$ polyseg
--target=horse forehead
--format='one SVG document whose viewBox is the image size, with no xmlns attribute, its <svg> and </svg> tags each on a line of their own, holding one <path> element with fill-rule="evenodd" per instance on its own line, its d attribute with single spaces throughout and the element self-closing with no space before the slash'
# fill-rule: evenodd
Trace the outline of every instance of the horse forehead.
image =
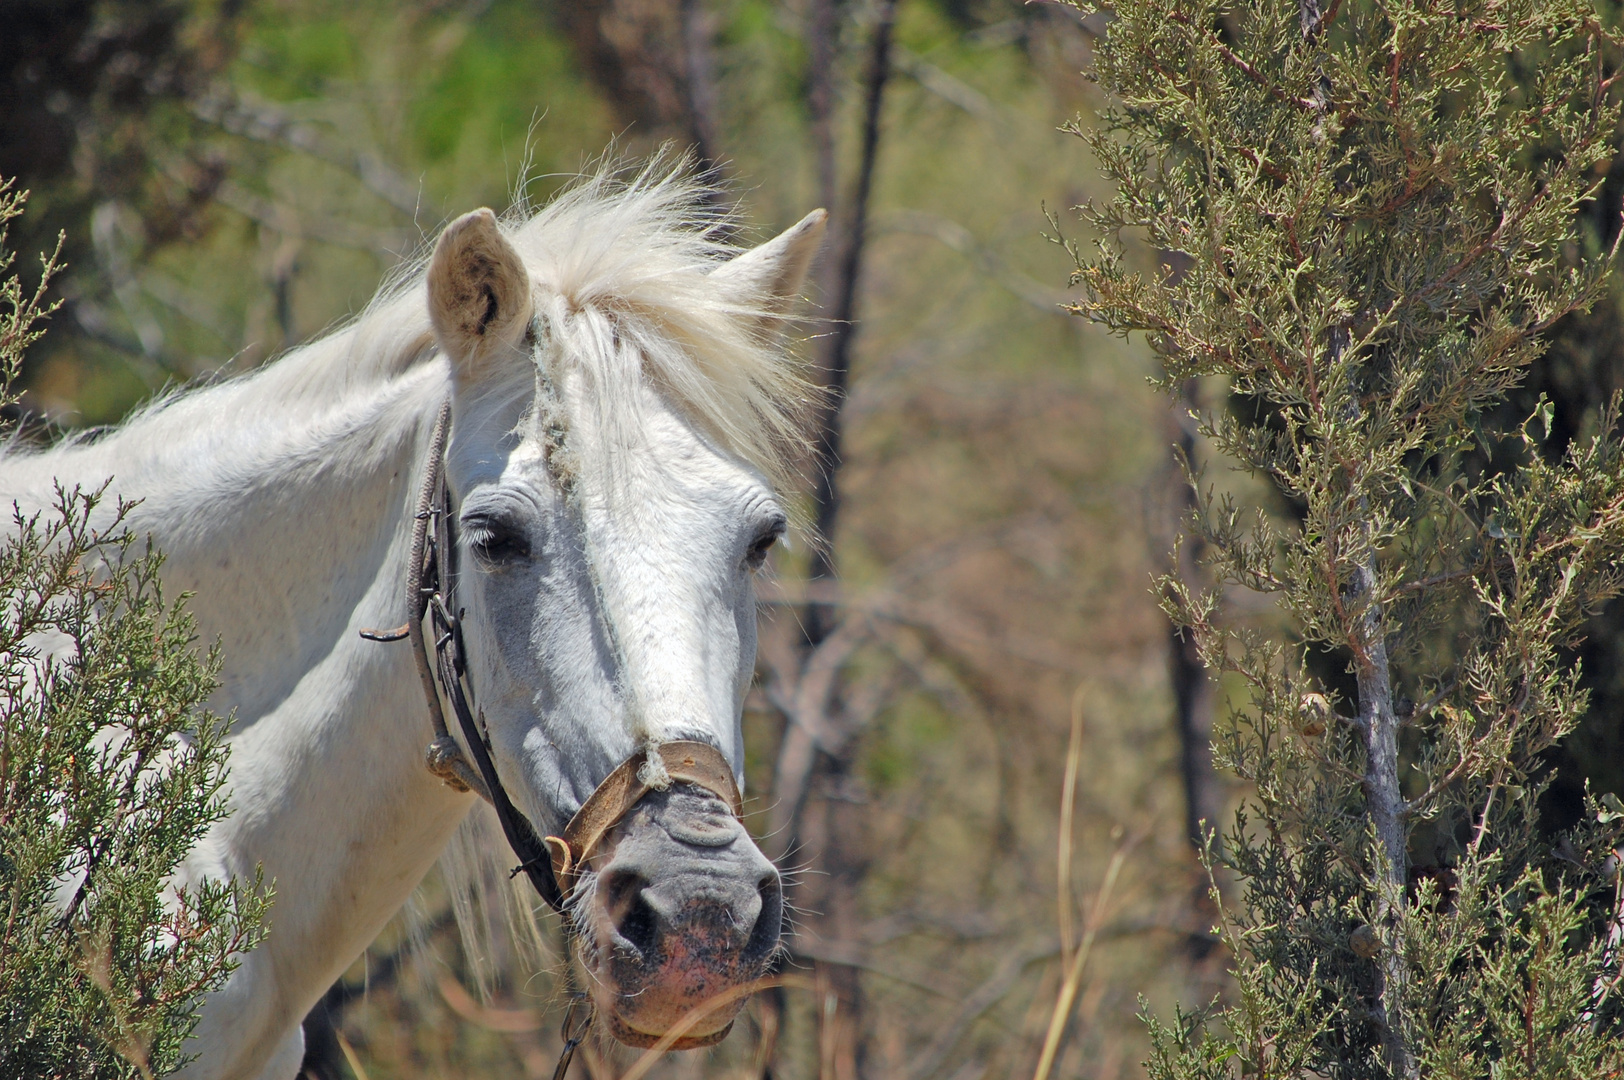
<svg viewBox="0 0 1624 1080">
<path fill-rule="evenodd" d="M 604 502 L 618 510 L 634 509 L 638 502 L 733 503 L 771 494 L 766 480 L 759 471 L 737 457 L 658 390 L 646 383 L 607 411 L 578 399 L 557 446 L 558 433 L 537 429 L 525 434 L 525 453 L 514 456 L 518 471 L 564 467 L 589 504 Z"/>
<path fill-rule="evenodd" d="M 638 426 L 641 434 L 641 454 L 631 458 L 644 466 L 640 476 L 657 488 L 673 494 L 695 494 L 705 491 L 740 492 L 764 486 L 759 474 L 717 445 L 677 411 L 662 402 L 659 407 L 645 411 Z"/>
</svg>

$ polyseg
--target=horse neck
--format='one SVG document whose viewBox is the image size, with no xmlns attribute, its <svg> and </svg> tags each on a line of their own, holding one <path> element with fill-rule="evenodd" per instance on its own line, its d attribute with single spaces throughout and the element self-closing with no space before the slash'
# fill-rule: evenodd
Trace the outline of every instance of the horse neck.
<svg viewBox="0 0 1624 1080">
<path fill-rule="evenodd" d="M 279 975 L 271 998 L 296 1011 L 322 990 L 377 933 L 428 869 L 467 808 L 469 797 L 454 795 L 425 770 L 421 752 L 432 735 L 408 644 L 375 644 L 359 638 L 360 628 L 395 626 L 406 620 L 404 581 L 414 505 L 433 422 L 449 383 L 445 363 L 432 360 L 388 378 L 360 381 L 335 399 L 277 390 L 310 385 L 280 365 L 310 358 L 295 356 L 258 375 L 182 396 L 94 443 L 0 463 L 0 487 L 38 504 L 51 479 L 88 488 L 111 480 L 110 494 L 141 501 L 129 520 L 137 536 L 150 534 L 165 556 L 164 585 L 169 597 L 187 590 L 201 641 L 220 640 L 224 665 L 211 708 L 232 717 L 231 814 L 189 860 L 184 877 L 252 874 L 257 864 L 277 885 L 269 954 Z"/>
<path fill-rule="evenodd" d="M 236 709 L 239 728 L 251 725 L 289 693 L 293 684 L 339 644 L 338 636 L 356 617 L 403 622 L 404 596 L 373 589 L 386 569 L 403 581 L 404 541 L 410 530 L 410 509 L 434 417 L 447 389 L 443 363 L 428 362 L 390 378 L 359 380 L 331 396 L 315 392 L 308 369 L 345 352 L 342 337 L 292 355 L 256 375 L 177 397 L 95 442 L 4 462 L 0 474 L 25 504 L 45 502 L 53 482 L 92 488 L 110 483 L 104 513 L 115 496 L 139 501 L 128 522 L 137 537 L 150 536 L 165 556 L 164 581 L 169 596 L 186 590 L 202 641 L 220 640 L 224 654 L 222 685 L 211 704 L 221 712 Z"/>
</svg>

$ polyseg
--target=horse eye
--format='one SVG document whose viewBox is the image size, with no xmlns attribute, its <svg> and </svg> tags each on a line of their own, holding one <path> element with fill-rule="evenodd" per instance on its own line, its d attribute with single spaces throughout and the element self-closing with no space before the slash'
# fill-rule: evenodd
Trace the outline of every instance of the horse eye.
<svg viewBox="0 0 1624 1080">
<path fill-rule="evenodd" d="M 488 563 L 499 564 L 525 558 L 530 552 L 528 539 L 522 530 L 510 523 L 484 518 L 463 522 L 470 547 L 481 560 Z"/>
<path fill-rule="evenodd" d="M 745 563 L 748 568 L 753 570 L 758 569 L 764 564 L 768 553 L 784 531 L 784 523 L 779 521 L 774 523 L 753 542 L 745 557 Z"/>
</svg>

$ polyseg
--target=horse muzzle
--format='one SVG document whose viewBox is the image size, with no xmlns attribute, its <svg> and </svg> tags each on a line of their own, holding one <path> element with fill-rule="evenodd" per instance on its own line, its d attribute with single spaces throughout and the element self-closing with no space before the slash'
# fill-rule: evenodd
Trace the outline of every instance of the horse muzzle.
<svg viewBox="0 0 1624 1080">
<path fill-rule="evenodd" d="M 694 1010 L 701 1010 L 671 1048 L 684 1049 L 713 1045 L 725 1036 L 747 997 L 737 990 L 766 973 L 779 948 L 784 911 L 780 876 L 721 798 L 697 785 L 678 782 L 665 791 L 649 791 L 610 833 L 592 860 L 591 886 L 575 910 L 581 953 L 599 1016 L 617 1040 L 640 1048 L 654 1045 Z"/>
</svg>

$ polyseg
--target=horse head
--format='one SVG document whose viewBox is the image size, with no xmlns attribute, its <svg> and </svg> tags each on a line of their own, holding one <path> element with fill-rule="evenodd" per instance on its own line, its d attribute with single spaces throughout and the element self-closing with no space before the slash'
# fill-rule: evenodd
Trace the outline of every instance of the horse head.
<svg viewBox="0 0 1624 1080">
<path fill-rule="evenodd" d="M 631 250 L 605 223 L 572 232 L 567 204 L 510 229 L 484 209 L 455 220 L 440 237 L 425 279 L 435 340 L 451 367 L 451 428 L 443 462 L 456 542 L 448 557 L 467 661 L 491 763 L 513 801 L 540 833 L 557 833 L 619 765 L 641 752 L 643 797 L 616 821 L 566 885 L 565 901 L 598 1014 L 624 1043 L 650 1046 L 690 1009 L 765 974 L 779 948 L 784 909 L 780 877 L 718 790 L 668 776 L 654 748 L 680 740 L 714 747 L 742 784 L 742 703 L 752 677 L 756 640 L 753 576 L 789 520 L 770 477 L 802 388 L 777 350 L 778 325 L 796 296 L 824 231 L 822 210 L 758 248 L 730 252 L 701 228 L 669 231 L 666 242 Z M 693 1026 L 677 1047 L 708 1045 L 724 1036 L 743 999 L 739 997 Z M 670 199 L 655 185 L 643 198 Z"/>
</svg>

